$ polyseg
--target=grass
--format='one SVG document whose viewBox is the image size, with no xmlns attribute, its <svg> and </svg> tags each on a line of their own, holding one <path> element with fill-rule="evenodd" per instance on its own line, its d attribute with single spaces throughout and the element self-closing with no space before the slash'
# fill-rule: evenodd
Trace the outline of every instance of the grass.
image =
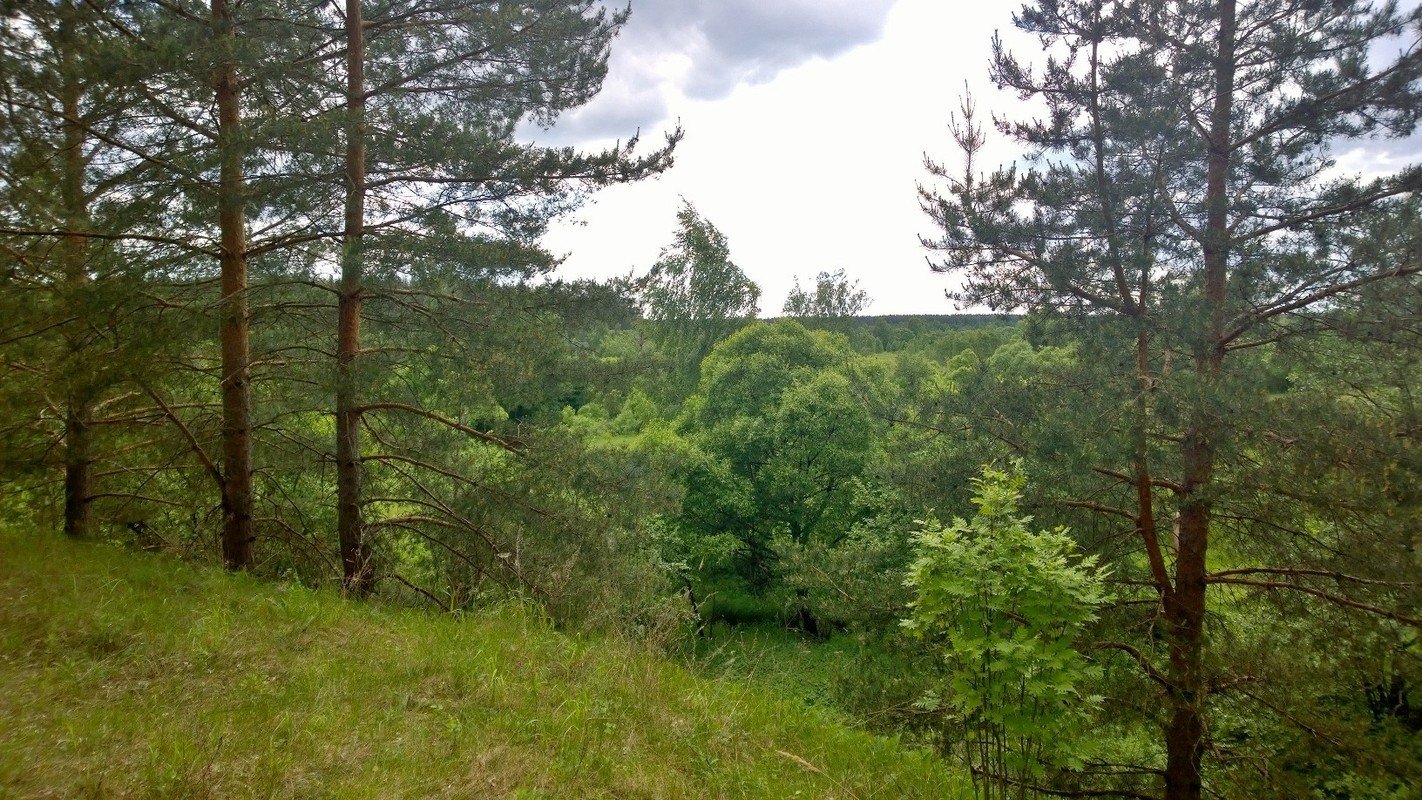
<svg viewBox="0 0 1422 800">
<path fill-rule="evenodd" d="M 819 706 L 832 713 L 836 713 L 834 685 L 836 677 L 853 664 L 854 644 L 848 637 L 838 636 L 825 640 L 813 640 L 776 625 L 732 626 L 717 623 L 709 626 L 706 637 L 696 640 L 691 656 L 702 671 L 731 681 L 752 681 L 767 688 L 780 697 L 794 700 L 800 704 Z"/>
<path fill-rule="evenodd" d="M 457 618 L 367 603 L 103 546 L 0 534 L 0 798 L 237 798 L 304 797 L 375 798 L 952 798 L 966 788 L 932 755 L 840 725 L 827 713 L 776 697 L 763 687 L 697 674 L 632 643 L 561 635 L 524 609 L 506 608 Z"/>
</svg>

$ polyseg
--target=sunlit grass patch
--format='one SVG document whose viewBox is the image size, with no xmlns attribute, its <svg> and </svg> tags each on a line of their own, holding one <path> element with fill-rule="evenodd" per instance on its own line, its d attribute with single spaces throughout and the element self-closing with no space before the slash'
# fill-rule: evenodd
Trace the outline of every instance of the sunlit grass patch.
<svg viewBox="0 0 1422 800">
<path fill-rule="evenodd" d="M 266 582 L 101 546 L 0 533 L 0 797 L 202 797 L 785 798 L 954 797 L 959 785 L 932 756 L 843 727 L 823 713 L 731 679 L 700 676 L 633 643 L 568 636 L 553 630 L 526 609 L 511 607 L 455 617 L 347 600 L 337 594 Z"/>
</svg>

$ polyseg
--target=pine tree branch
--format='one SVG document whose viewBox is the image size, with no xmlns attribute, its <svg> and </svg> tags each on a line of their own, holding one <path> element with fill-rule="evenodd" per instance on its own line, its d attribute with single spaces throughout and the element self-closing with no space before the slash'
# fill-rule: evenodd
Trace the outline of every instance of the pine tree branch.
<svg viewBox="0 0 1422 800">
<path fill-rule="evenodd" d="M 1403 194 L 1414 193 L 1422 189 L 1422 168 L 1412 168 L 1395 182 L 1381 187 L 1345 202 L 1315 208 L 1308 212 L 1280 219 L 1273 224 L 1257 228 L 1235 237 L 1236 242 L 1245 242 L 1265 237 L 1273 233 L 1287 230 L 1353 211 L 1371 208 L 1380 201 Z"/>
<path fill-rule="evenodd" d="M 1261 126 L 1249 135 L 1231 143 L 1230 150 L 1237 150 L 1290 127 L 1305 126 L 1311 120 L 1334 117 L 1342 109 L 1354 109 L 1362 107 L 1391 91 L 1391 87 L 1379 85 L 1404 75 L 1404 83 L 1414 82 L 1422 71 L 1422 51 L 1414 50 L 1393 63 L 1389 68 L 1368 76 L 1362 80 L 1347 85 L 1327 94 L 1302 99 L 1270 122 Z"/>
<path fill-rule="evenodd" d="M 1305 722 L 1271 702 L 1250 691 L 1240 689 L 1238 693 L 1265 707 L 1296 727 L 1313 737 L 1327 742 L 1336 747 L 1343 747 L 1339 741 L 1321 732 L 1315 727 Z"/>
<path fill-rule="evenodd" d="M 0 227 L 0 234 L 31 237 L 77 237 L 109 241 L 140 241 L 167 245 L 177 247 L 187 251 L 217 258 L 218 251 L 192 245 L 190 239 L 181 239 L 152 235 L 129 233 L 115 234 L 57 228 L 50 229 L 28 228 Z"/>
<path fill-rule="evenodd" d="M 1271 575 L 1323 577 L 1337 580 L 1369 585 L 1400 587 L 1416 587 L 1418 582 L 1391 581 L 1366 578 L 1329 570 L 1305 568 L 1250 567 L 1224 570 L 1210 574 L 1206 578 L 1211 579 L 1242 575 L 1266 574 Z"/>
<path fill-rule="evenodd" d="M 1136 514 L 1128 510 L 1091 501 L 1081 500 L 1058 500 L 1060 504 L 1071 507 L 1084 509 L 1121 517 L 1134 521 L 1136 520 Z"/>
<path fill-rule="evenodd" d="M 1358 601 L 1312 588 L 1282 581 L 1259 581 L 1228 577 L 1207 577 L 1205 583 L 1214 584 L 1238 585 L 1267 590 L 1280 589 L 1294 591 L 1316 597 L 1336 605 L 1365 612 L 1417 628 L 1422 628 L 1422 618 L 1412 617 Z"/>
<path fill-rule="evenodd" d="M 488 573 L 485 566 L 476 561 L 466 553 L 438 538 L 420 529 L 418 524 L 427 524 L 459 531 L 463 527 L 451 521 L 425 515 L 407 515 L 371 522 L 366 527 L 372 530 L 384 527 L 393 527 L 412 533 L 446 551 L 475 570 L 476 575 L 481 579 Z M 400 503 L 411 502 L 433 508 L 429 504 L 416 500 L 412 501 L 398 498 L 372 498 L 369 502 L 387 501 Z M 497 583 L 504 584 L 496 578 Z M 498 554 L 495 548 L 494 555 Z"/>
<path fill-rule="evenodd" d="M 394 453 L 363 455 L 362 462 L 398 462 L 429 471 L 470 487 L 496 495 L 506 502 L 516 505 L 528 512 L 547 519 L 556 519 L 555 515 L 545 510 L 529 504 L 501 490 L 437 465 L 407 456 Z M 384 445 L 393 446 L 389 443 L 379 438 L 377 432 L 372 430 L 372 434 Z M 371 430 L 370 426 L 366 425 L 367 430 Z"/>
<path fill-rule="evenodd" d="M 220 489 L 225 485 L 222 471 L 209 456 L 189 428 L 159 394 L 149 386 L 141 383 L 140 385 L 144 390 L 158 405 L 165 415 L 178 429 L 207 472 L 215 481 Z"/>
<path fill-rule="evenodd" d="M 79 319 L 80 318 L 72 316 L 29 332 L 13 336 L 6 339 L 0 340 L 0 347 L 6 346 L 23 340 L 41 335 L 53 329 L 66 325 Z"/>
<path fill-rule="evenodd" d="M 393 571 L 386 573 L 401 584 L 414 591 L 433 603 L 444 612 L 449 612 L 454 610 L 429 591 L 415 584 L 401 575 L 399 572 Z"/>
<path fill-rule="evenodd" d="M 1303 308 L 1318 302 L 1362 287 L 1378 281 L 1422 273 L 1422 260 L 1380 272 L 1374 273 L 1341 283 L 1326 286 L 1311 293 L 1291 300 L 1255 309 L 1233 323 L 1230 330 L 1220 340 L 1219 345 L 1228 345 L 1261 322 L 1283 314 Z"/>
<path fill-rule="evenodd" d="M 1133 800 L 1160 800 L 1156 796 L 1125 789 L 1084 789 L 1072 790 L 1051 788 L 973 767 L 971 771 L 981 776 L 986 776 L 994 780 L 1000 780 L 1011 786 L 1055 797 L 1068 797 L 1089 798 L 1112 797 L 1129 798 Z"/>
<path fill-rule="evenodd" d="M 1125 484 L 1134 484 L 1137 479 L 1127 474 L 1101 467 L 1091 467 L 1092 471 L 1105 476 L 1114 478 Z M 1166 489 L 1174 493 L 1179 494 L 1183 492 L 1183 488 L 1177 483 L 1164 478 L 1152 477 L 1149 482 L 1152 486 Z"/>
<path fill-rule="evenodd" d="M 395 402 L 383 402 L 364 405 L 358 409 L 358 413 L 383 410 L 398 410 L 429 419 L 470 436 L 500 447 L 509 452 L 519 454 L 523 452 L 518 442 L 504 439 L 491 433 L 481 431 L 432 411 L 408 404 Z"/>
<path fill-rule="evenodd" d="M 1165 675 L 1159 671 L 1139 649 L 1124 643 L 1107 641 L 1093 644 L 1091 650 L 1116 650 L 1127 654 L 1140 666 L 1147 676 L 1151 680 L 1169 691 L 1173 691 L 1173 685 Z"/>
</svg>

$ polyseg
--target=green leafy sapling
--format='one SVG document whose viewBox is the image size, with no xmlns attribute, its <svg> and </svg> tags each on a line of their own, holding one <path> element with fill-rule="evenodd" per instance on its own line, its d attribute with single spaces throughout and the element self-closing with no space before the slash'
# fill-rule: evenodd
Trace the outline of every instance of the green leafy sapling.
<svg viewBox="0 0 1422 800">
<path fill-rule="evenodd" d="M 977 796 L 990 799 L 1029 796 L 1051 770 L 1078 767 L 1086 755 L 1085 732 L 1089 715 L 1100 699 L 1084 694 L 1084 688 L 1099 677 L 1099 670 L 1074 647 L 1105 598 L 1104 573 L 1091 556 L 1081 557 L 1065 529 L 1031 532 L 1031 517 L 1018 514 L 1024 480 L 1019 471 L 986 470 L 974 481 L 977 512 L 970 522 L 959 518 L 947 526 L 929 519 L 914 537 L 915 554 L 906 583 L 915 593 L 904 628 L 941 660 L 942 676 L 936 689 L 920 701 L 922 709 L 939 714 L 938 741 L 945 754 L 963 758 L 972 773 Z"/>
</svg>

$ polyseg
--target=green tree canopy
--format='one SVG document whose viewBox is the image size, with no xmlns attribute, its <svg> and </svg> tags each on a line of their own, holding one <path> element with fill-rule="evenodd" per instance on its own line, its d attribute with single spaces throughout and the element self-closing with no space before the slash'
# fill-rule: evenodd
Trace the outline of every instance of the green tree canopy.
<svg viewBox="0 0 1422 800">
<path fill-rule="evenodd" d="M 743 576 L 759 589 L 768 588 L 775 571 L 771 541 L 780 534 L 800 544 L 815 538 L 840 538 L 853 523 L 848 514 L 856 478 L 864 474 L 873 457 L 875 427 L 843 371 L 852 355 L 843 336 L 811 331 L 788 319 L 748 326 L 720 343 L 705 359 L 697 393 L 688 402 L 680 425 L 708 459 L 697 476 L 688 476 L 683 524 L 706 535 L 730 533 L 742 542 L 740 565 Z"/>
<path fill-rule="evenodd" d="M 701 361 L 714 345 L 757 314 L 760 289 L 731 261 L 729 245 L 725 235 L 686 201 L 677 215 L 678 227 L 672 244 L 662 250 L 660 257 L 640 283 L 644 312 L 656 325 L 657 334 L 667 355 L 675 360 L 685 374 L 694 376 Z"/>
<path fill-rule="evenodd" d="M 813 289 L 809 291 L 801 287 L 798 275 L 781 311 L 788 316 L 799 318 L 822 318 L 833 319 L 859 316 L 872 303 L 867 293 L 859 287 L 859 282 L 848 278 L 844 270 L 840 268 L 833 271 L 821 271 L 816 276 Z"/>
<path fill-rule="evenodd" d="M 1023 785 L 1040 785 L 1047 767 L 1077 765 L 1086 747 L 1089 713 L 1100 699 L 1087 697 L 1083 688 L 1101 673 L 1076 647 L 1105 597 L 1104 576 L 1092 557 L 1079 557 L 1075 543 L 1064 529 L 1032 532 L 1031 518 L 1018 512 L 1023 482 L 1021 475 L 987 468 L 975 482 L 973 519 L 956 519 L 947 527 L 931 519 L 914 537 L 915 556 L 906 581 L 916 594 L 903 627 L 934 651 L 944 672 L 940 686 L 921 703 L 929 711 L 944 712 L 944 724 L 962 726 L 963 738 L 947 734 L 940 742 L 949 752 L 963 758 L 983 799 L 1021 797 Z"/>
</svg>

